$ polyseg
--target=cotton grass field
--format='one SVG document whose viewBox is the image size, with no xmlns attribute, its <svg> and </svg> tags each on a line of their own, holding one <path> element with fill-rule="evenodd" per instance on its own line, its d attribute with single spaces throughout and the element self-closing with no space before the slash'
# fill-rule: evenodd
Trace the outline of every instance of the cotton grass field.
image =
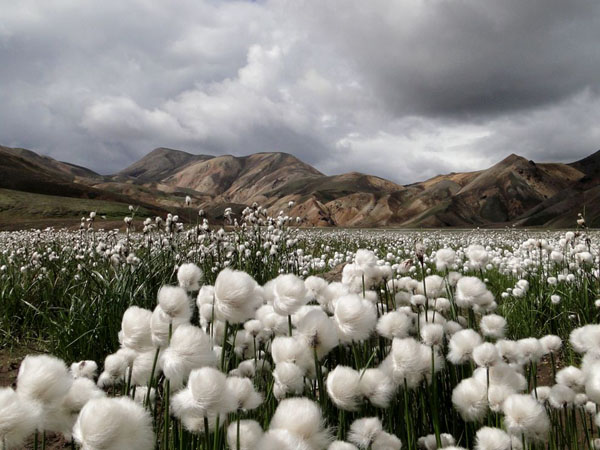
<svg viewBox="0 0 600 450">
<path fill-rule="evenodd" d="M 0 388 L 0 442 L 3 448 L 46 448 L 50 441 L 66 448 L 102 449 L 371 450 L 462 448 L 483 450 L 600 448 L 600 404 L 599 233 L 586 229 L 583 220 L 569 231 L 479 230 L 460 231 L 300 230 L 291 216 L 268 217 L 257 205 L 236 218 L 227 210 L 230 227 L 213 226 L 200 217 L 196 226 L 184 227 L 176 216 L 137 223 L 128 217 L 126 231 L 100 229 L 93 212 L 78 231 L 50 230 L 0 233 L 0 338 L 5 353 L 30 352 L 21 362 L 14 386 Z"/>
</svg>

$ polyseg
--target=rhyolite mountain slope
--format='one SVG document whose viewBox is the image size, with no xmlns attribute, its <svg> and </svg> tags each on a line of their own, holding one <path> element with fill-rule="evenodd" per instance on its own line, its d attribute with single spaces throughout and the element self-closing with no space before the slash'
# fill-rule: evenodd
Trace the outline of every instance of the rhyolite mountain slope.
<svg viewBox="0 0 600 450">
<path fill-rule="evenodd" d="M 487 169 L 478 171 L 440 175 L 424 181 L 407 185 L 400 185 L 376 176 L 353 172 L 331 176 L 325 175 L 292 155 L 285 153 L 258 153 L 243 157 L 199 155 L 166 148 L 158 148 L 120 172 L 110 176 L 101 176 L 87 169 L 59 162 L 27 150 L 0 147 L 0 178 L 7 174 L 12 183 L 0 181 L 0 187 L 41 193 L 30 185 L 39 185 L 57 195 L 67 187 L 77 192 L 64 195 L 83 196 L 82 192 L 108 196 L 123 202 L 135 202 L 153 206 L 162 211 L 182 208 L 185 197 L 190 195 L 194 209 L 202 208 L 218 219 L 225 207 L 233 207 L 236 212 L 255 202 L 267 207 L 274 215 L 283 210 L 287 214 L 301 217 L 305 226 L 394 227 L 438 227 L 505 226 L 509 225 L 554 227 L 573 226 L 579 212 L 585 212 L 589 225 L 600 226 L 600 151 L 575 163 L 537 163 L 513 154 Z M 31 180 L 26 187 L 13 181 L 25 175 Z M 287 206 L 292 200 L 294 204 L 291 210 Z"/>
</svg>

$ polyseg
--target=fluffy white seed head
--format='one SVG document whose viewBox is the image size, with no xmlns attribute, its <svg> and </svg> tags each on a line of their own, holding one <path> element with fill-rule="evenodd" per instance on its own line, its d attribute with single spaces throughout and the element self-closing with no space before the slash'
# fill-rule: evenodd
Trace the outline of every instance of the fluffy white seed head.
<svg viewBox="0 0 600 450">
<path fill-rule="evenodd" d="M 254 387 L 251 380 L 247 378 L 233 377 L 228 377 L 226 380 L 226 388 L 230 397 L 232 398 L 234 410 L 243 410 L 245 411 L 255 409 L 262 403 L 263 399 L 261 394 L 255 391 Z"/>
<path fill-rule="evenodd" d="M 89 360 L 77 362 L 71 364 L 70 369 L 73 378 L 82 378 L 94 379 L 97 373 L 98 366 L 96 362 Z"/>
<path fill-rule="evenodd" d="M 303 439 L 299 436 L 285 429 L 274 429 L 266 432 L 259 441 L 255 448 L 263 450 L 314 450 L 310 443 Z"/>
<path fill-rule="evenodd" d="M 408 337 L 413 327 L 413 319 L 408 314 L 398 311 L 392 311 L 381 316 L 377 323 L 376 329 L 378 334 L 389 339 L 398 338 L 403 338 Z"/>
<path fill-rule="evenodd" d="M 454 389 L 452 395 L 452 401 L 455 407 L 463 419 L 468 422 L 479 421 L 484 417 L 488 409 L 487 390 L 486 384 L 480 382 L 474 378 L 468 378 L 462 380 Z"/>
<path fill-rule="evenodd" d="M 375 438 L 371 446 L 371 450 L 400 450 L 402 447 L 402 443 L 400 439 L 396 436 L 390 433 L 382 431 Z"/>
<path fill-rule="evenodd" d="M 350 294 L 339 298 L 335 307 L 334 318 L 338 329 L 340 340 L 344 342 L 361 341 L 368 338 L 374 330 L 377 320 L 377 315 L 374 306 L 367 300 L 361 298 L 357 295 Z"/>
<path fill-rule="evenodd" d="M 119 397 L 117 398 L 101 398 L 90 400 L 83 408 L 78 417 L 73 430 L 73 436 L 83 450 L 109 449 L 150 450 L 154 448 L 154 434 L 150 415 L 143 407 L 127 397 Z"/>
<path fill-rule="evenodd" d="M 188 387 L 194 399 L 200 407 L 207 411 L 220 411 L 227 406 L 226 389 L 226 376 L 221 372 L 211 367 L 205 367 L 193 370 L 190 374 L 188 382 Z"/>
<path fill-rule="evenodd" d="M 421 338 L 424 344 L 428 346 L 438 346 L 442 344 L 444 339 L 444 329 L 443 325 L 438 324 L 434 323 L 427 323 L 422 325 L 420 329 Z"/>
<path fill-rule="evenodd" d="M 551 353 L 556 353 L 561 349 L 562 345 L 562 341 L 560 337 L 555 335 L 546 335 L 539 340 L 546 354 Z"/>
<path fill-rule="evenodd" d="M 366 449 L 374 442 L 377 437 L 383 430 L 381 422 L 378 417 L 370 417 L 368 418 L 363 418 L 355 420 L 351 425 L 348 435 L 348 440 L 362 449 Z"/>
<path fill-rule="evenodd" d="M 275 297 L 274 298 L 273 305 L 274 311 L 278 314 L 285 316 L 293 314 L 310 299 L 304 281 L 295 275 L 293 274 L 284 274 L 286 275 L 281 275 L 275 279 L 274 290 Z"/>
<path fill-rule="evenodd" d="M 577 368 L 573 366 L 569 366 L 559 370 L 556 374 L 556 382 L 563 385 L 567 386 L 577 391 L 581 391 L 585 384 L 585 375 L 582 370 Z"/>
<path fill-rule="evenodd" d="M 455 364 L 462 364 L 471 359 L 473 350 L 482 343 L 482 338 L 478 333 L 471 329 L 467 329 L 456 332 L 449 341 L 449 352 L 447 356 L 448 360 Z"/>
<path fill-rule="evenodd" d="M 338 365 L 328 374 L 326 383 L 328 395 L 334 404 L 340 409 L 351 411 L 355 411 L 358 407 L 361 399 L 360 382 L 360 373 L 350 367 Z"/>
<path fill-rule="evenodd" d="M 121 324 L 121 344 L 125 347 L 140 352 L 146 351 L 152 348 L 152 342 L 151 323 L 152 311 L 135 306 L 131 306 L 124 312 Z"/>
<path fill-rule="evenodd" d="M 320 408 L 316 403 L 306 398 L 290 398 L 281 401 L 271 419 L 269 430 L 274 430 L 283 429 L 297 436 L 308 443 L 313 448 L 326 448 L 331 441 L 330 431 L 324 427 L 324 422 Z"/>
<path fill-rule="evenodd" d="M 169 333 L 173 333 L 180 325 L 188 324 L 190 316 L 186 315 L 172 317 L 164 311 L 159 304 L 154 310 L 152 314 L 150 324 L 152 336 L 152 342 L 155 347 L 164 347 L 168 344 L 169 338 Z"/>
<path fill-rule="evenodd" d="M 476 364 L 480 367 L 490 367 L 500 362 L 501 361 L 499 352 L 494 344 L 487 342 L 476 347 L 473 351 L 473 359 Z"/>
<path fill-rule="evenodd" d="M 542 405 L 529 395 L 513 394 L 506 399 L 503 406 L 503 410 L 505 417 L 505 425 L 508 432 L 516 436 L 524 435 L 527 439 L 539 440 L 543 441 L 547 440 L 550 427 L 550 422 L 545 409 Z"/>
<path fill-rule="evenodd" d="M 41 402 L 42 404 L 47 405 L 59 402 L 66 396 L 73 382 L 73 378 L 64 362 L 57 358 L 46 355 L 30 355 L 25 357 L 20 366 L 17 378 L 17 393 L 22 396 L 30 400 Z"/>
<path fill-rule="evenodd" d="M 489 314 L 482 317 L 480 323 L 480 327 L 482 332 L 484 336 L 495 339 L 502 339 L 505 334 L 507 323 L 505 318 L 501 316 L 494 314 Z"/>
<path fill-rule="evenodd" d="M 241 420 L 239 426 L 239 448 L 238 446 L 237 437 L 238 433 L 237 428 L 237 422 L 231 423 L 227 429 L 227 442 L 230 449 L 251 450 L 258 448 L 257 445 L 263 435 L 263 431 L 259 423 L 254 420 Z"/>
<path fill-rule="evenodd" d="M 185 290 L 179 287 L 173 286 L 162 286 L 158 292 L 158 304 L 161 308 L 163 312 L 173 319 L 176 318 L 184 318 L 188 320 L 191 316 L 190 303 L 188 296 Z"/>
<path fill-rule="evenodd" d="M 198 291 L 200 288 L 200 283 L 202 279 L 203 275 L 202 271 L 196 264 L 192 263 L 185 263 L 180 266 L 177 272 L 177 277 L 179 286 L 189 292 L 194 291 Z"/>
<path fill-rule="evenodd" d="M 382 370 L 378 368 L 371 368 L 363 371 L 360 378 L 359 383 L 360 393 L 372 404 L 377 407 L 383 408 L 387 408 L 395 391 L 395 386 L 391 378 Z"/>
<path fill-rule="evenodd" d="M 222 317 L 232 323 L 239 323 L 251 318 L 259 305 L 259 301 L 262 302 L 262 297 L 259 297 L 258 286 L 254 279 L 245 272 L 224 269 L 217 276 L 214 287 L 214 291 L 217 309 Z"/>
<path fill-rule="evenodd" d="M 305 340 L 308 346 L 316 350 L 318 358 L 321 359 L 326 355 L 334 348 L 338 345 L 339 341 L 336 329 L 333 323 L 324 311 L 320 310 L 312 310 L 303 316 L 297 324 L 298 335 Z"/>
<path fill-rule="evenodd" d="M 8 449 L 15 448 L 22 446 L 25 439 L 34 433 L 36 429 L 41 424 L 43 412 L 40 403 L 29 400 L 19 395 L 11 388 L 0 388 L 0 418 L 0 442 L 4 441 Z"/>
<path fill-rule="evenodd" d="M 161 366 L 165 375 L 171 381 L 171 386 L 174 390 L 181 388 L 193 369 L 209 366 L 215 366 L 217 362 L 216 356 L 212 348 L 209 336 L 199 328 L 188 324 L 180 326 L 174 331 L 169 345 L 164 351 L 161 356 Z"/>
<path fill-rule="evenodd" d="M 477 431 L 476 435 L 475 450 L 512 450 L 512 441 L 510 435 L 503 430 L 498 428 L 482 427 Z"/>
<path fill-rule="evenodd" d="M 327 449 L 328 450 L 358 450 L 358 447 L 350 443 L 342 441 L 335 441 L 331 443 Z"/>
<path fill-rule="evenodd" d="M 281 399 L 288 393 L 297 395 L 301 394 L 304 388 L 304 379 L 305 370 L 291 362 L 281 362 L 276 365 L 273 375 L 275 381 L 274 392 L 277 387 L 277 393 L 276 398 Z"/>
<path fill-rule="evenodd" d="M 435 434 L 431 434 L 419 438 L 417 442 L 420 448 L 427 450 L 437 450 L 437 443 Z M 441 443 L 443 448 L 454 445 L 455 441 L 454 437 L 450 434 L 446 433 L 441 433 L 440 436 Z"/>
</svg>

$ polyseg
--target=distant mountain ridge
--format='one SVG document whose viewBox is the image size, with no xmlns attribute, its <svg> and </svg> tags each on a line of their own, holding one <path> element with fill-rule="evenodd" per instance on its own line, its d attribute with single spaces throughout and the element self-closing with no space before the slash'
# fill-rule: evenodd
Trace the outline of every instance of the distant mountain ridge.
<svg viewBox="0 0 600 450">
<path fill-rule="evenodd" d="M 573 226 L 579 212 L 585 211 L 589 226 L 600 226 L 600 151 L 573 163 L 538 163 L 512 154 L 486 170 L 440 175 L 421 182 L 403 185 L 375 176 L 357 172 L 328 176 L 290 154 L 278 152 L 254 154 L 240 157 L 229 155 L 218 156 L 195 154 L 168 148 L 157 148 L 136 162 L 114 175 L 102 176 L 88 169 L 57 161 L 28 150 L 0 147 L 0 188 L 85 198 L 99 198 L 116 202 L 141 204 L 160 212 L 183 208 L 184 197 L 191 196 L 193 208 L 204 208 L 217 220 L 226 206 L 238 211 L 256 201 L 275 214 L 282 209 L 291 215 L 302 217 L 306 226 L 391 227 L 466 227 L 533 226 L 558 227 Z M 291 200 L 295 205 L 288 211 Z"/>
</svg>

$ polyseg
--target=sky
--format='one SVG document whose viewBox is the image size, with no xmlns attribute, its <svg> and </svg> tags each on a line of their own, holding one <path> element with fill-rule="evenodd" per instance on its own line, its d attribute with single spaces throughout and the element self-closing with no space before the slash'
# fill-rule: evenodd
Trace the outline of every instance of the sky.
<svg viewBox="0 0 600 450">
<path fill-rule="evenodd" d="M 194 0 L 0 0 L 0 144 L 25 148 L 104 173 L 115 173 L 157 147 L 171 147 L 192 153 L 245 155 L 262 151 L 288 151 L 328 175 L 358 170 L 405 184 L 447 172 L 483 169 L 514 153 L 536 161 L 574 161 L 600 149 L 600 2 L 596 0 L 279 0 L 256 1 Z"/>
</svg>

